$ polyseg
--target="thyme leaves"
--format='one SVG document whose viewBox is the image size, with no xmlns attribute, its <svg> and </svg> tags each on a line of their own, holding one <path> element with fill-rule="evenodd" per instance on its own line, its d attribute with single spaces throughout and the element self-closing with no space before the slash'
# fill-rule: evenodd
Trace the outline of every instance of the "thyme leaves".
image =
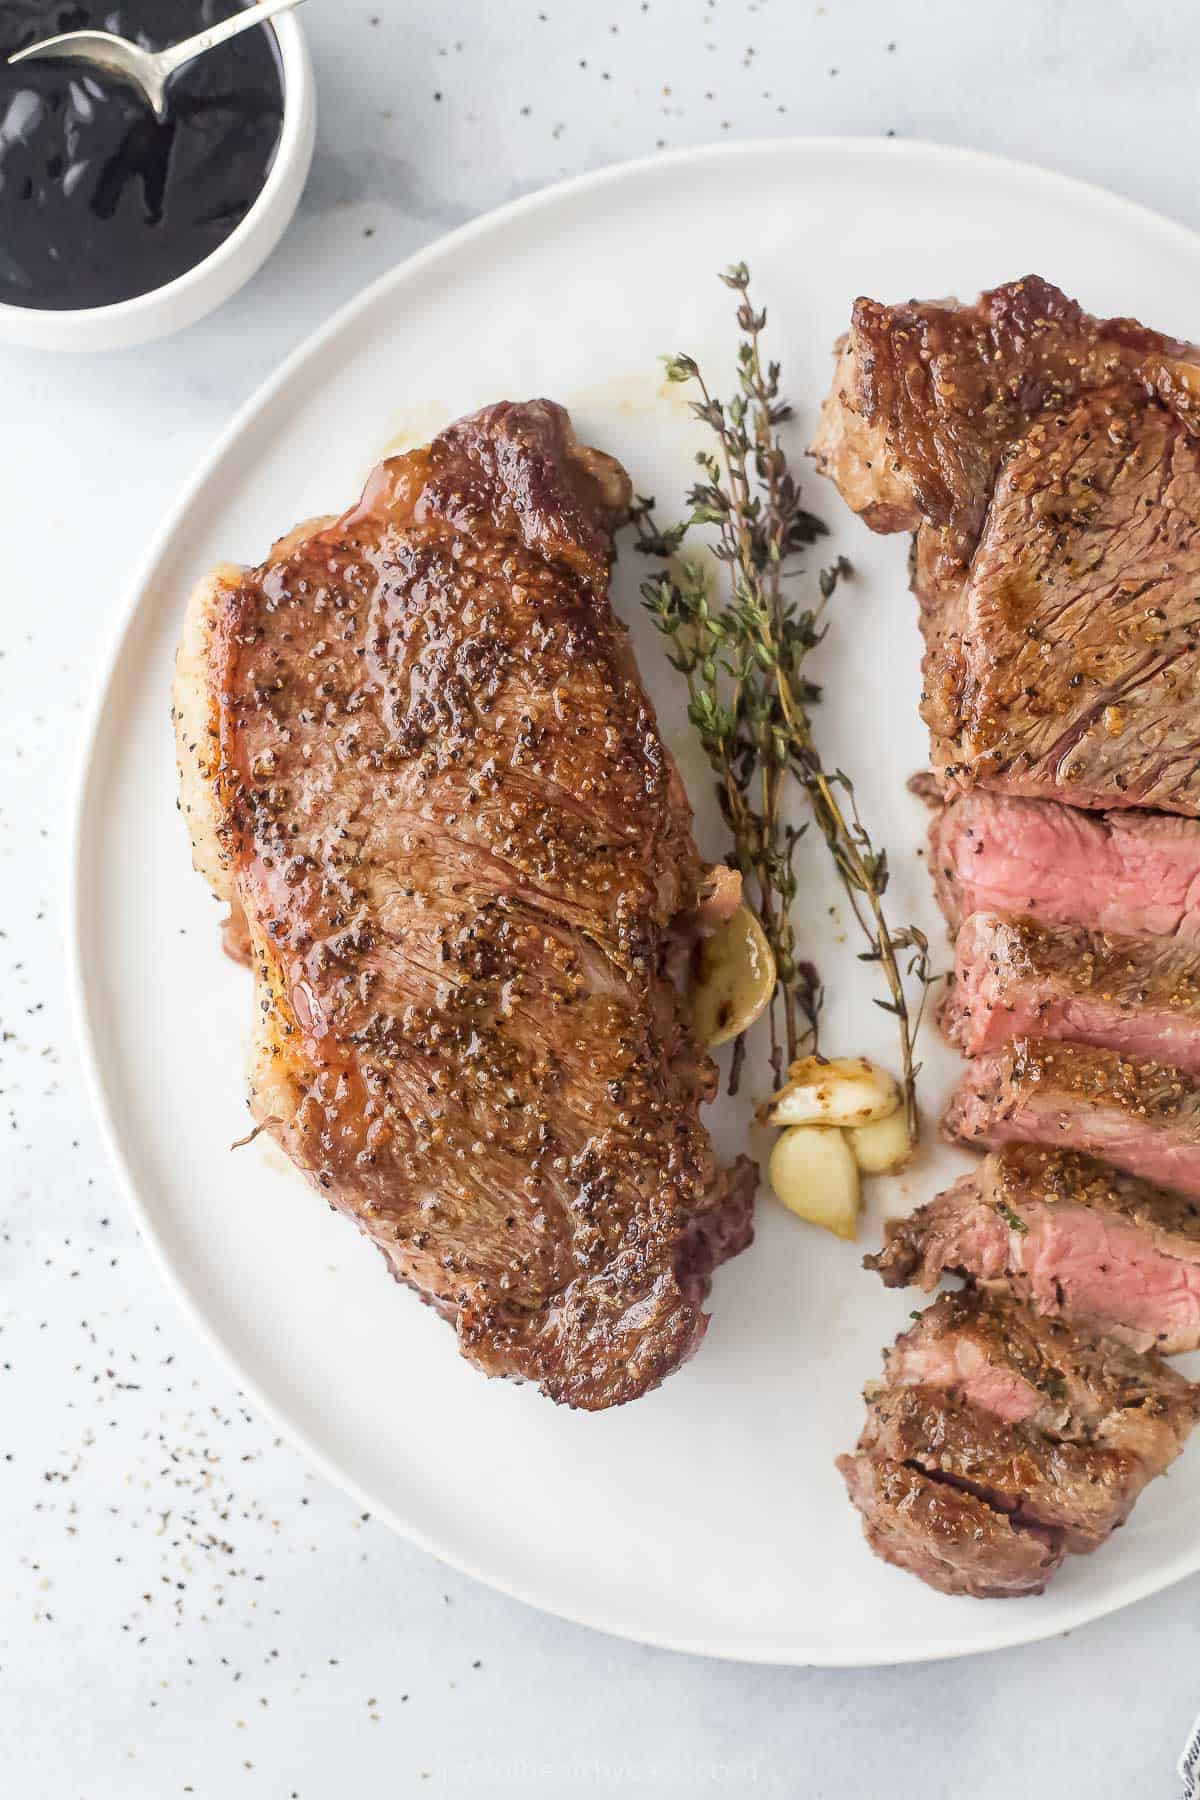
<svg viewBox="0 0 1200 1800">
<path fill-rule="evenodd" d="M 892 925 L 885 904 L 890 874 L 886 849 L 876 847 L 859 812 L 853 782 L 844 769 L 826 769 L 814 734 L 813 715 L 822 694 L 806 673 L 807 658 L 827 634 L 831 602 L 851 567 L 843 556 L 821 570 L 807 603 L 794 585 L 798 558 L 828 533 L 823 521 L 804 506 L 779 430 L 793 415 L 780 390 L 780 364 L 765 357 L 766 310 L 754 306 L 746 264 L 735 264 L 720 277 L 737 297 L 737 391 L 727 402 L 714 395 L 696 359 L 682 353 L 664 359 L 668 381 L 696 387 L 692 411 L 713 441 L 696 455 L 699 476 L 687 494 L 687 516 L 665 527 L 656 521 L 654 500 L 640 497 L 633 510 L 637 548 L 662 566 L 640 586 L 645 609 L 668 644 L 668 659 L 688 685 L 688 714 L 714 775 L 720 808 L 733 843 L 729 859 L 746 881 L 776 961 L 777 985 L 769 1011 L 771 1067 L 776 1088 L 799 1051 L 818 1049 L 821 985 L 816 969 L 799 954 L 793 912 L 797 892 L 796 853 L 811 821 L 827 848 L 865 945 L 860 959 L 878 965 L 887 994 L 875 1003 L 897 1020 L 909 1134 L 918 1137 L 916 1040 L 933 977 L 925 934 L 914 924 Z M 715 583 L 701 557 L 682 554 L 692 531 L 705 529 L 721 575 Z M 809 819 L 794 824 L 785 803 L 793 782 L 807 798 Z M 730 1089 L 736 1090 L 744 1047 L 738 1040 Z"/>
</svg>

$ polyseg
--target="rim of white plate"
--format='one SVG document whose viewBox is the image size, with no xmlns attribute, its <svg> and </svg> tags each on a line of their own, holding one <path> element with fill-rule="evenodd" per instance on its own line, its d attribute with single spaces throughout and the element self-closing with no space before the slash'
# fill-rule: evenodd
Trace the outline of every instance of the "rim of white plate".
<svg viewBox="0 0 1200 1800">
<path fill-rule="evenodd" d="M 131 629 L 154 593 L 154 576 L 176 532 L 202 489 L 247 427 L 306 362 L 374 303 L 378 296 L 514 218 L 674 165 L 766 155 L 870 155 L 916 162 L 956 162 L 990 173 L 1057 189 L 1065 196 L 1109 208 L 1113 214 L 1200 254 L 1200 233 L 1148 207 L 1089 182 L 992 153 L 908 139 L 792 136 L 696 146 L 628 160 L 545 187 L 477 217 L 401 262 L 347 302 L 290 354 L 233 416 L 169 509 L 139 566 L 118 614 L 85 724 L 71 810 L 65 918 L 68 987 L 86 1085 L 114 1174 L 161 1278 L 191 1325 L 254 1404 L 327 1479 L 420 1549 L 494 1590 L 558 1618 L 628 1641 L 675 1652 L 763 1665 L 853 1668 L 895 1666 L 956 1658 L 1035 1643 L 1111 1615 L 1200 1571 L 1200 1539 L 1193 1554 L 1180 1554 L 1152 1575 L 1119 1581 L 1095 1602 L 1082 1598 L 1043 1623 L 1014 1605 L 1012 1624 L 993 1629 L 984 1641 L 964 1646 L 952 1633 L 900 1653 L 837 1653 L 736 1652 L 672 1633 L 631 1633 L 624 1625 L 557 1605 L 534 1591 L 532 1584 L 506 1580 L 415 1527 L 337 1466 L 281 1404 L 268 1397 L 225 1343 L 169 1257 L 133 1177 L 110 1109 L 92 1027 L 93 1004 L 83 955 L 84 845 L 94 755 Z"/>
</svg>

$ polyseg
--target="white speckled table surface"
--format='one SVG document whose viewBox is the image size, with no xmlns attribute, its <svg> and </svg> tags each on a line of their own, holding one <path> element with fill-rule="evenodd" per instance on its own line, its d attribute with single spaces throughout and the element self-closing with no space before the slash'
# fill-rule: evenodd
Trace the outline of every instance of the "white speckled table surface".
<svg viewBox="0 0 1200 1800">
<path fill-rule="evenodd" d="M 1093 179 L 1200 227 L 1193 155 L 1200 82 L 1192 6 L 1185 0 L 1012 0 L 1001 10 L 945 0 L 521 0 L 447 0 L 423 9 L 393 0 L 311 0 L 304 17 L 318 71 L 322 122 L 312 179 L 293 229 L 261 275 L 218 315 L 166 345 L 82 361 L 0 350 L 0 555 L 0 1124 L 0 1793 L 24 1800 L 152 1800 L 176 1794 L 378 1799 L 431 1792 L 562 1797 L 578 1791 L 793 1796 L 1073 1796 L 1120 1800 L 1175 1796 L 1174 1759 L 1200 1702 L 1200 1584 L 1194 1582 L 1066 1639 L 957 1665 L 858 1673 L 748 1669 L 643 1650 L 538 1615 L 450 1572 L 355 1511 L 248 1409 L 162 1290 L 110 1180 L 81 1086 L 63 989 L 61 931 L 68 788 L 98 658 L 151 524 L 233 411 L 278 360 L 369 279 L 462 220 L 559 177 L 667 146 L 770 133 L 892 133 L 999 151 Z"/>
</svg>

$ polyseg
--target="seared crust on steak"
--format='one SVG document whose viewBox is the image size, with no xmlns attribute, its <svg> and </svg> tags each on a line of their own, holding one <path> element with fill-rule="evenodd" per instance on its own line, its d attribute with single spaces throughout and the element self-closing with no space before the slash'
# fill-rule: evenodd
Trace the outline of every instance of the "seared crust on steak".
<svg viewBox="0 0 1200 1800">
<path fill-rule="evenodd" d="M 934 767 L 949 790 L 979 786 L 1095 807 L 1152 806 L 1191 815 L 1200 814 L 1200 750 L 1191 703 L 1200 674 L 1195 598 L 1200 579 L 1200 351 L 1129 321 L 1093 319 L 1052 285 L 1031 276 L 984 294 L 973 307 L 944 301 L 891 307 L 859 299 L 814 447 L 818 463 L 875 530 L 917 530 L 914 580 L 926 643 L 923 715 L 930 726 Z"/>
<path fill-rule="evenodd" d="M 629 481 L 614 460 L 578 444 L 559 406 L 502 403 L 448 428 L 426 448 L 381 463 L 350 513 L 297 531 L 257 570 L 222 570 L 192 597 L 174 690 L 183 804 L 198 866 L 243 926 L 256 981 L 250 1110 L 317 1187 L 377 1243 L 392 1269 L 455 1323 L 462 1352 L 485 1372 L 535 1381 L 555 1400 L 590 1409 L 620 1404 L 655 1386 L 697 1347 L 711 1268 L 750 1240 L 753 1166 L 720 1167 L 698 1115 L 716 1072 L 690 1033 L 674 980 L 715 892 L 692 841 L 688 803 L 607 596 L 613 529 L 630 501 Z"/>
<path fill-rule="evenodd" d="M 855 1455 L 838 1461 L 874 1551 L 945 1592 L 1000 1597 L 1040 1591 L 1066 1551 L 1090 1553 L 1126 1519 L 1146 1485 L 1175 1462 L 1200 1416 L 1200 1391 L 1154 1357 L 1144 1357 L 1095 1332 L 1039 1317 L 1011 1298 L 969 1290 L 942 1296 L 885 1355 L 885 1379 L 867 1388 L 868 1418 Z"/>
<path fill-rule="evenodd" d="M 1152 1183 L 1193 1196 L 1200 1196 L 1200 1078 L 1154 1059 L 1039 1038 L 1017 1038 L 993 1056 L 980 1057 L 967 1066 L 942 1122 L 948 1138 L 992 1149 L 1015 1141 L 1078 1147 Z"/>
<path fill-rule="evenodd" d="M 839 344 L 837 369 L 812 448 L 819 468 L 876 531 L 913 530 L 924 524 L 947 534 L 946 549 L 961 560 L 976 540 L 1000 463 L 1008 447 L 1039 414 L 1061 410 L 1081 395 L 1118 384 L 1159 400 L 1193 433 L 1200 431 L 1200 349 L 1125 319 L 1095 319 L 1051 283 L 1032 275 L 983 293 L 972 306 L 953 300 L 885 304 L 863 297 L 855 301 L 849 331 Z"/>
<path fill-rule="evenodd" d="M 1016 1527 L 1008 1517 L 972 1493 L 927 1476 L 919 1468 L 863 1453 L 837 1459 L 851 1500 L 862 1516 L 864 1535 L 872 1550 L 884 1560 L 917 1576 L 928 1585 L 951 1596 L 1006 1598 L 1040 1594 L 1067 1554 L 1063 1545 L 1052 1536 Z"/>
<path fill-rule="evenodd" d="M 1124 1521 L 1144 1483 L 1137 1458 L 1119 1449 L 1057 1441 L 1033 1429 L 1009 1424 L 983 1408 L 961 1399 L 952 1389 L 917 1386 L 888 1387 L 868 1398 L 868 1420 L 858 1449 L 891 1461 L 914 1464 L 927 1474 L 973 1493 L 1018 1523 L 1050 1529 L 1072 1553 L 1091 1552 Z"/>
<path fill-rule="evenodd" d="M 1081 1446 L 1098 1443 L 1136 1456 L 1150 1479 L 1160 1474 L 1175 1460 L 1200 1416 L 1200 1389 L 1169 1368 L 1158 1355 L 1144 1355 L 1112 1336 L 1082 1323 L 1042 1315 L 1007 1293 L 976 1287 L 941 1294 L 885 1356 L 888 1384 L 947 1388 L 1008 1423 L 1024 1425 L 1054 1439 Z"/>
</svg>

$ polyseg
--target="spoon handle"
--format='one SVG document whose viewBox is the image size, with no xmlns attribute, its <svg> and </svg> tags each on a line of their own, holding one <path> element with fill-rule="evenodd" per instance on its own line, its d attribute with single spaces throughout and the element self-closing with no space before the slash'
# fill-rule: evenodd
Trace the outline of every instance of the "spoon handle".
<svg viewBox="0 0 1200 1800">
<path fill-rule="evenodd" d="M 159 80 L 165 82 L 167 78 L 198 56 L 278 14 L 301 4 L 303 0 L 257 0 L 256 4 L 236 12 L 228 19 L 154 55 L 153 59 Z"/>
</svg>

